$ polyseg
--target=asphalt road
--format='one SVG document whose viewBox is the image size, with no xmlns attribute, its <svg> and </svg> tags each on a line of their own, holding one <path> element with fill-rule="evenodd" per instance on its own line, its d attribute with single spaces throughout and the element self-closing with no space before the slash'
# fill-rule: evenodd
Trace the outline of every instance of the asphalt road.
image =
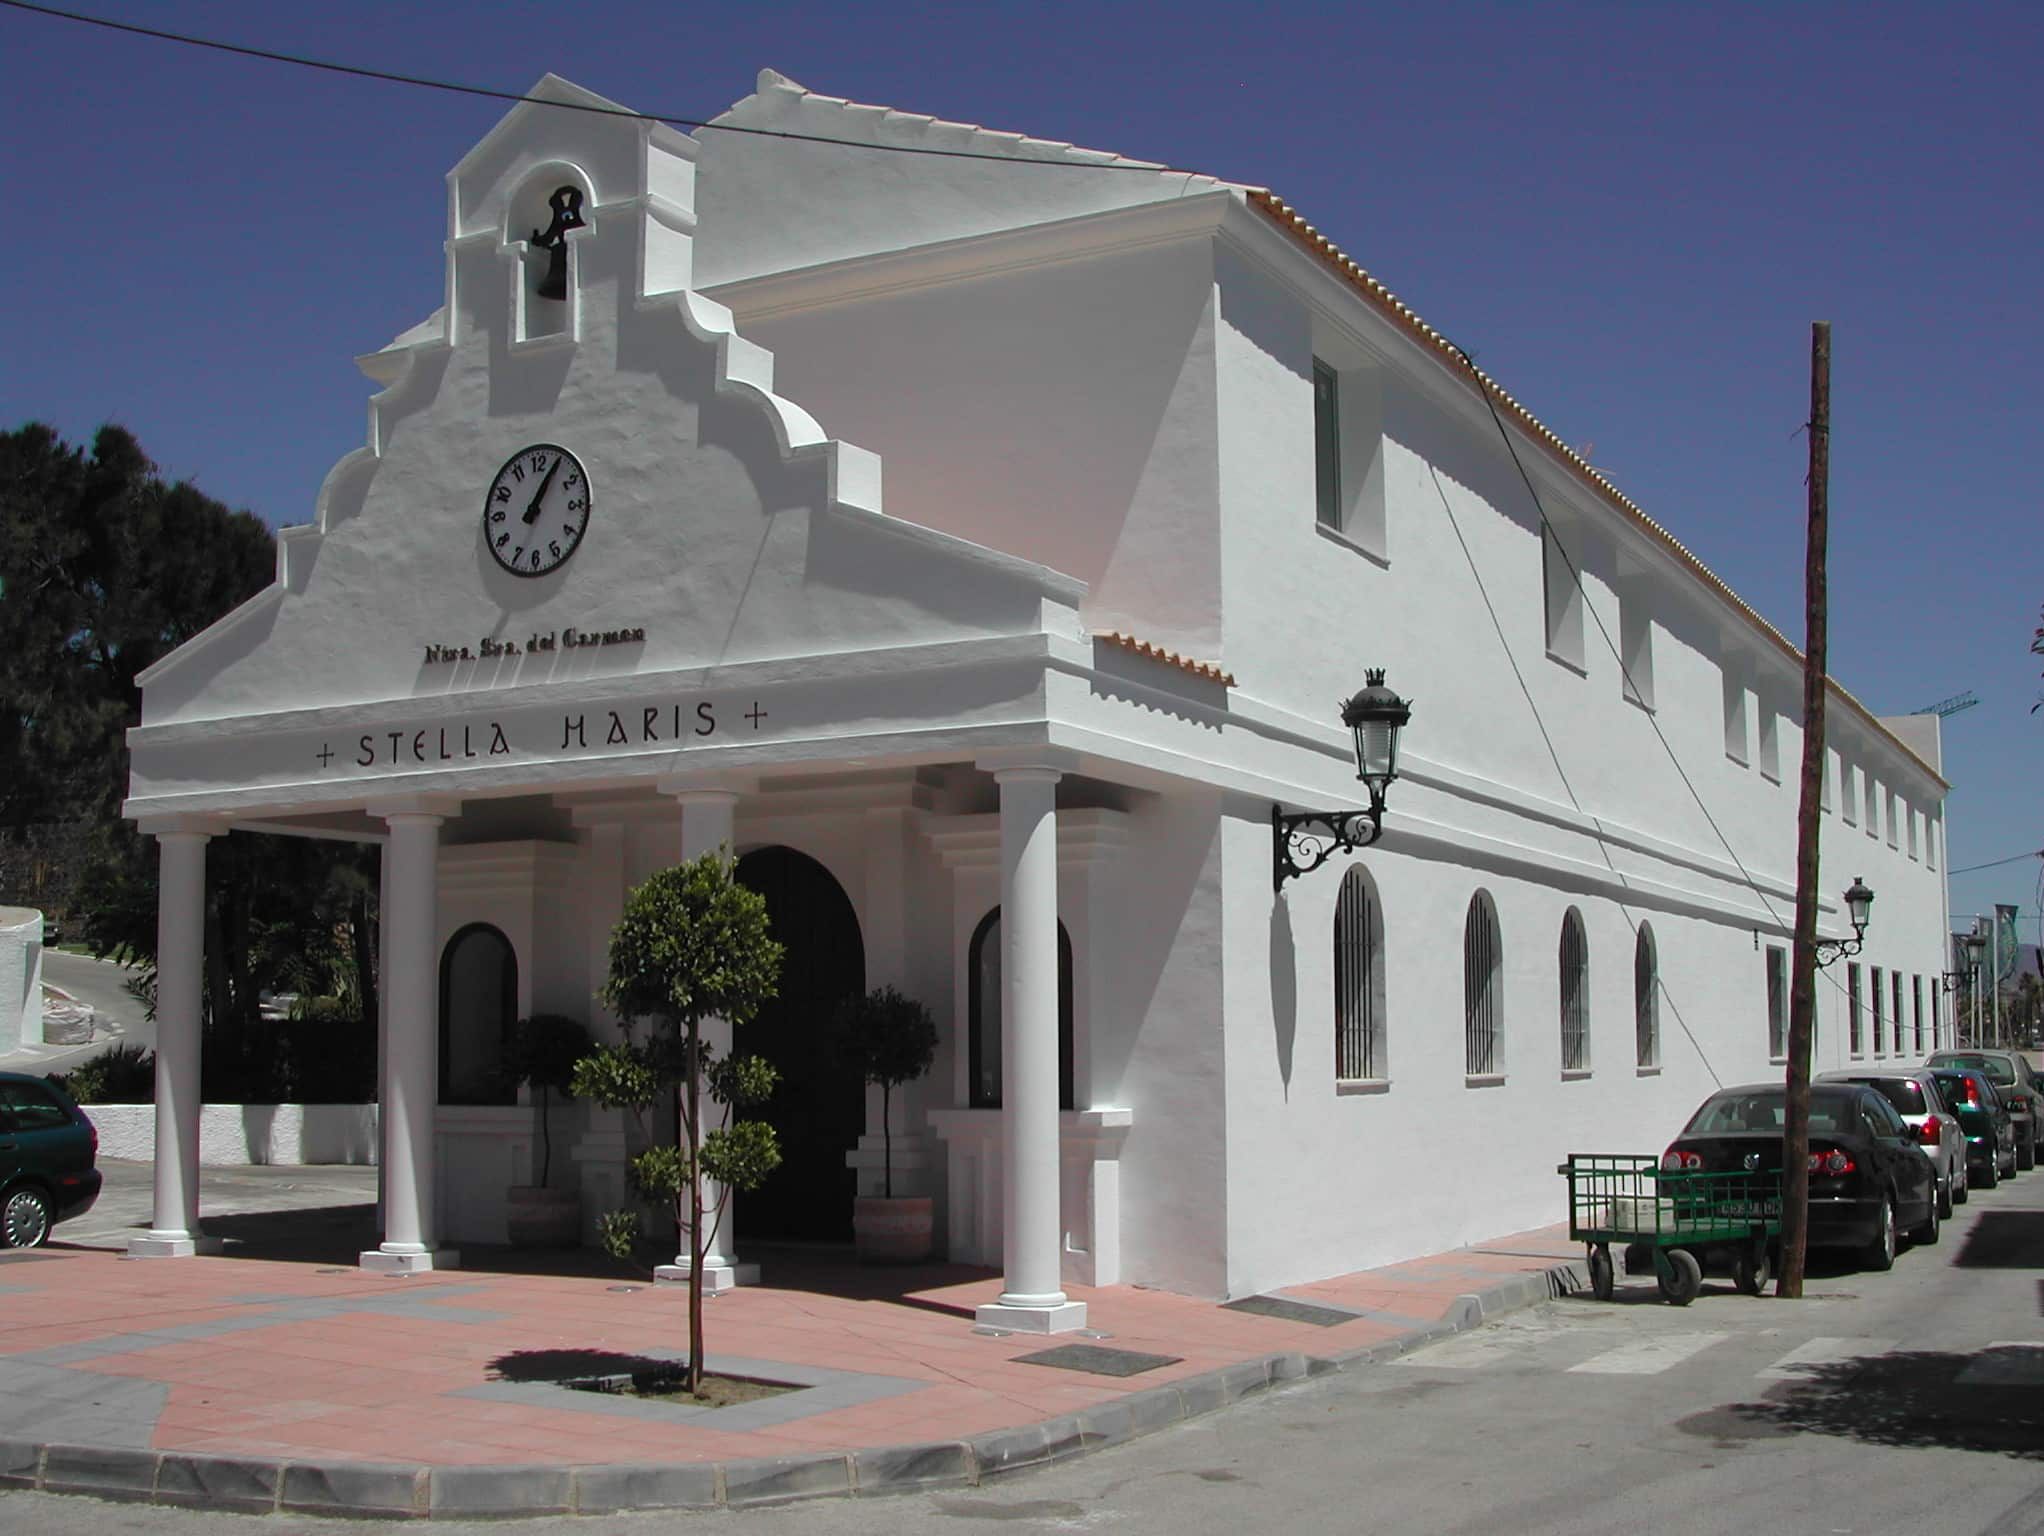
<svg viewBox="0 0 2044 1536">
<path fill-rule="evenodd" d="M 1746 1298 L 1715 1279 L 1687 1310 L 1662 1305 L 1649 1281 L 1628 1283 L 1612 1304 L 1568 1296 L 1395 1362 L 1304 1384 L 1126 1446 L 978 1489 L 711 1514 L 539 1520 L 510 1527 L 537 1536 L 632 1536 L 696 1527 L 769 1536 L 853 1536 L 1090 1531 L 1166 1536 L 1396 1532 L 1401 1536 L 1584 1536 L 1588 1533 L 1890 1533 L 2044 1533 L 2044 1171 L 1974 1196 L 1935 1247 L 1907 1251 L 1889 1275 L 1818 1266 L 1802 1302 Z M 0 1496 L 0 1530 L 66 1536 L 333 1533 L 341 1526 L 309 1518 L 228 1516 L 9 1492 Z M 348 1521 L 352 1533 L 418 1532 L 415 1524 Z M 434 1524 L 430 1529 L 503 1535 L 506 1525 Z M 284 1198 L 289 1180 L 278 1176 L 247 1199 Z"/>
<path fill-rule="evenodd" d="M 118 964 L 47 948 L 43 952 L 44 982 L 61 989 L 96 1010 L 94 1040 L 82 1046 L 29 1047 L 0 1057 L 0 1069 L 39 1074 L 64 1073 L 117 1042 L 134 1043 L 153 1050 L 156 1029 L 142 1005 L 126 991 L 125 983 L 135 973 Z"/>
</svg>

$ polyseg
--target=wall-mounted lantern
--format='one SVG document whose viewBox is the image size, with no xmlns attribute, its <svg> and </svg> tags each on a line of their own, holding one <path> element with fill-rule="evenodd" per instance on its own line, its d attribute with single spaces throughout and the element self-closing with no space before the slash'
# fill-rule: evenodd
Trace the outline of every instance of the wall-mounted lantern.
<svg viewBox="0 0 2044 1536">
<path fill-rule="evenodd" d="M 1342 704 L 1341 720 L 1353 733 L 1359 779 L 1369 787 L 1369 808 L 1349 811 L 1310 811 L 1287 815 L 1279 804 L 1272 807 L 1274 842 L 1274 890 L 1281 891 L 1285 880 L 1312 872 L 1338 852 L 1354 852 L 1375 842 L 1381 836 L 1386 790 L 1396 777 L 1400 736 L 1410 717 L 1410 704 L 1386 686 L 1384 669 L 1367 669 L 1365 687 Z"/>
<path fill-rule="evenodd" d="M 1865 931 L 1868 926 L 1874 894 L 1858 876 L 1842 895 L 1853 930 L 1853 937 L 1845 940 L 1816 939 L 1816 964 L 1821 968 L 1842 957 L 1857 956 L 1863 948 Z"/>
</svg>

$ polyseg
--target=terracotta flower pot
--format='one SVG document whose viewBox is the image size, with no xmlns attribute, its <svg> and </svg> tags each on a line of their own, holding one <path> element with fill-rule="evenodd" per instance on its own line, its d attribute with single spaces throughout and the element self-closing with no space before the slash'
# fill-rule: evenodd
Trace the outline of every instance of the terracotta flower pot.
<svg viewBox="0 0 2044 1536">
<path fill-rule="evenodd" d="M 927 1260 L 931 1255 L 933 1226 L 933 1201 L 929 1196 L 919 1197 L 856 1197 L 853 1221 L 857 1257 L 864 1263 L 912 1263 Z"/>
<path fill-rule="evenodd" d="M 563 1248 L 579 1246 L 581 1239 L 581 1201 L 579 1193 L 540 1186 L 513 1186 L 508 1189 L 508 1229 L 511 1246 L 523 1248 Z"/>
</svg>

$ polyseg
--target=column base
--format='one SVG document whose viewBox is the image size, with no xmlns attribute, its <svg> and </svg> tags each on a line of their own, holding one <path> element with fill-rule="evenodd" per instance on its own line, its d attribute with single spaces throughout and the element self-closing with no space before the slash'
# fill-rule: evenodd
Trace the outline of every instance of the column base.
<svg viewBox="0 0 2044 1536">
<path fill-rule="evenodd" d="M 415 1252 L 391 1252 L 380 1248 L 361 1252 L 358 1259 L 359 1267 L 365 1271 L 378 1274 L 407 1274 L 460 1269 L 460 1251 L 449 1248 L 428 1249 Z"/>
<path fill-rule="evenodd" d="M 726 1263 L 706 1263 L 703 1272 L 703 1288 L 706 1293 L 716 1294 L 742 1286 L 756 1286 L 760 1284 L 760 1266 L 753 1262 L 741 1262 L 734 1265 Z M 654 1272 L 656 1283 L 666 1285 L 687 1285 L 691 1271 L 690 1263 L 680 1262 L 657 1266 Z"/>
<path fill-rule="evenodd" d="M 221 1254 L 224 1247 L 222 1239 L 202 1235 L 153 1232 L 129 1238 L 127 1246 L 127 1255 L 132 1258 L 184 1258 Z"/>
<path fill-rule="evenodd" d="M 1049 1334 L 1080 1330 L 1086 1326 L 1087 1307 L 1085 1303 L 1066 1300 L 1051 1305 L 1014 1305 L 1000 1302 L 978 1306 L 975 1310 L 975 1328 L 1016 1332 Z"/>
</svg>

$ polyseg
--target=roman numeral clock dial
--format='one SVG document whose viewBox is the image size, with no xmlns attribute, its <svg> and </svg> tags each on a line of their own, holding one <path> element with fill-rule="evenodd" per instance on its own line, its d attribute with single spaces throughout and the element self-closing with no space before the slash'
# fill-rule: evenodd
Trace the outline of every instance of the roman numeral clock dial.
<svg viewBox="0 0 2044 1536">
<path fill-rule="evenodd" d="M 559 568 L 579 546 L 586 534 L 591 506 L 591 493 L 586 470 L 574 454 L 555 444 L 536 444 L 519 450 L 507 460 L 491 482 L 483 507 L 483 534 L 494 560 L 509 573 L 523 577 L 543 576 Z"/>
</svg>

